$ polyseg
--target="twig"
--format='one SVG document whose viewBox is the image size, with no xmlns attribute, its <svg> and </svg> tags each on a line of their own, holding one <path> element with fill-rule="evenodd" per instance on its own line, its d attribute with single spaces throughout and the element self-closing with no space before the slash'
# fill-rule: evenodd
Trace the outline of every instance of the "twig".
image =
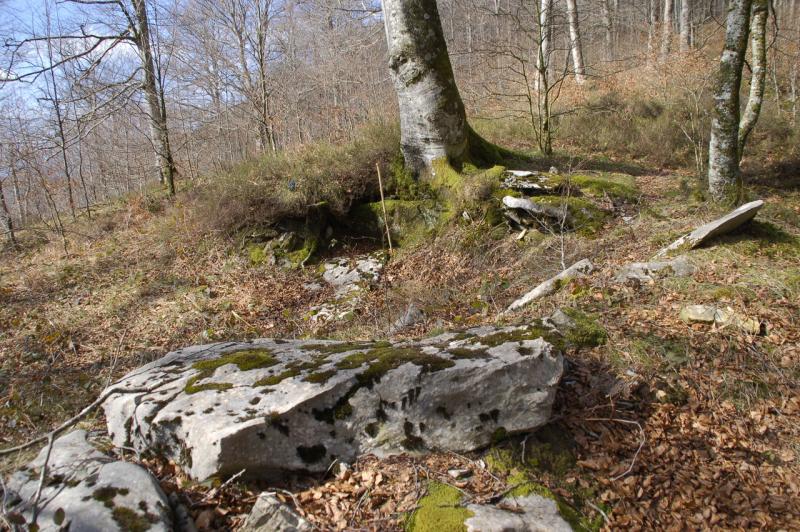
<svg viewBox="0 0 800 532">
<path fill-rule="evenodd" d="M 47 474 L 47 468 L 54 442 L 54 435 L 51 433 L 48 437 L 48 444 L 41 472 L 38 486 L 32 504 L 32 521 L 30 525 L 31 530 L 39 528 L 35 526 L 39 515 L 39 508 L 38 506 Z"/>
<path fill-rule="evenodd" d="M 641 440 L 639 445 L 627 470 L 620 474 L 610 479 L 610 480 L 615 481 L 625 476 L 631 472 L 640 453 L 646 441 L 645 432 L 640 423 L 636 421 L 616 418 L 588 418 L 583 421 L 593 421 L 600 422 L 609 421 L 627 424 L 636 425 L 641 433 Z"/>
<path fill-rule="evenodd" d="M 586 504 L 601 514 L 604 519 L 604 523 L 608 523 L 609 519 L 608 515 L 604 512 L 601 508 L 590 501 L 586 500 Z"/>
<path fill-rule="evenodd" d="M 376 162 L 376 167 L 378 178 L 380 195 L 382 208 L 385 227 L 386 231 L 390 255 L 393 251 L 391 236 L 388 222 L 388 218 L 384 196 L 381 173 L 380 170 L 379 163 Z"/>
<path fill-rule="evenodd" d="M 242 469 L 242 470 L 232 476 L 218 487 L 209 491 L 201 501 L 201 504 L 208 501 L 215 495 L 221 491 L 246 472 L 246 469 Z"/>
</svg>

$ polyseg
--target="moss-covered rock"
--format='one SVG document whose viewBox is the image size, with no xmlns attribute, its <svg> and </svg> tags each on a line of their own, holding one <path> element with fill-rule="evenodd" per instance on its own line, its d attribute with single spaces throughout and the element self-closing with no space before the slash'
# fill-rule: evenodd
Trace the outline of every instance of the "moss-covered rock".
<svg viewBox="0 0 800 532">
<path fill-rule="evenodd" d="M 457 489 L 446 484 L 435 482 L 428 484 L 427 495 L 420 499 L 417 510 L 410 516 L 406 529 L 410 532 L 465 532 L 467 529 L 464 522 L 474 514 L 461 505 L 462 493 Z"/>
</svg>

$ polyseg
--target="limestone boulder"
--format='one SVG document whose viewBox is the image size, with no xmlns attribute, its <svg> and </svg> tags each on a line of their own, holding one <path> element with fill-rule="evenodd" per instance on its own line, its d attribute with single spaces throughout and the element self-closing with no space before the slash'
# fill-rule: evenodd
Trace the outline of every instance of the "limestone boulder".
<svg viewBox="0 0 800 532">
<path fill-rule="evenodd" d="M 157 482 L 148 471 L 138 465 L 116 460 L 99 451 L 89 442 L 85 431 L 77 430 L 57 439 L 53 444 L 49 457 L 46 448 L 29 464 L 12 475 L 7 485 L 12 507 L 10 513 L 20 516 L 29 524 L 33 521 L 34 505 L 38 511 L 37 523 L 39 531 L 127 531 L 131 530 L 168 531 L 173 529 L 172 512 L 168 501 Z M 36 503 L 36 495 L 44 462 L 47 462 L 46 475 L 40 499 Z"/>
<path fill-rule="evenodd" d="M 436 449 L 463 452 L 479 448 L 504 435 L 531 431 L 547 422 L 563 367 L 562 355 L 541 337 L 550 331 L 541 324 L 537 326 L 496 328 L 483 327 L 412 342 L 353 342 L 282 340 L 260 340 L 249 343 L 221 343 L 178 350 L 124 377 L 116 386 L 133 388 L 148 387 L 149 393 L 114 393 L 104 405 L 109 432 L 116 445 L 154 451 L 181 464 L 192 477 L 229 476 L 245 469 L 247 476 L 269 477 L 287 471 L 325 472 L 333 460 L 351 462 L 363 452 L 380 455 Z"/>
<path fill-rule="evenodd" d="M 666 261 L 639 262 L 627 264 L 619 271 L 615 277 L 615 281 L 619 283 L 650 283 L 660 278 L 671 277 L 688 277 L 692 275 L 696 269 L 685 256 L 679 256 L 672 260 Z"/>
<path fill-rule="evenodd" d="M 311 524 L 279 500 L 273 493 L 264 492 L 258 495 L 256 502 L 241 528 L 239 532 L 310 532 L 314 529 Z"/>
</svg>

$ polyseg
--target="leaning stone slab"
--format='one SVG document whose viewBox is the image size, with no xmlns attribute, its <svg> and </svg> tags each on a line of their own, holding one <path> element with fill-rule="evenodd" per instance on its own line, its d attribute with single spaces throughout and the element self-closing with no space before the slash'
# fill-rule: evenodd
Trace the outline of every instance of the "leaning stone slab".
<svg viewBox="0 0 800 532">
<path fill-rule="evenodd" d="M 555 500 L 534 494 L 523 497 L 505 497 L 498 506 L 469 504 L 467 508 L 473 515 L 465 521 L 466 531 L 471 532 L 571 532 L 572 528 L 560 515 Z"/>
<path fill-rule="evenodd" d="M 274 494 L 267 492 L 262 492 L 258 497 L 254 506 L 239 531 L 244 532 L 305 532 L 314 530 L 310 523 L 281 502 Z"/>
<path fill-rule="evenodd" d="M 541 337 L 552 331 L 542 326 L 498 328 L 484 327 L 457 333 L 448 333 L 417 342 L 349 342 L 285 340 L 259 340 L 249 343 L 222 343 L 179 350 L 126 376 L 117 385 L 139 387 L 146 383 L 152 392 L 112 395 L 104 405 L 109 432 L 116 445 L 154 451 L 179 463 L 192 477 L 229 476 L 244 470 L 248 476 L 268 477 L 288 471 L 324 472 L 334 460 L 350 462 L 365 452 L 382 456 L 403 452 L 437 449 L 463 452 L 486 446 L 498 437 L 532 430 L 548 421 L 563 363 L 561 354 Z"/>
<path fill-rule="evenodd" d="M 554 293 L 573 279 L 577 277 L 582 277 L 594 270 L 594 267 L 588 259 L 582 259 L 557 275 L 543 282 L 520 298 L 513 302 L 504 313 L 509 313 L 518 310 L 536 300 Z"/>
<path fill-rule="evenodd" d="M 61 437 L 54 442 L 47 464 L 46 478 L 38 505 L 37 525 L 39 531 L 113 531 L 146 530 L 155 532 L 172 530 L 172 512 L 167 499 L 155 479 L 143 468 L 137 465 L 112 459 L 94 448 L 87 440 L 85 431 L 78 430 Z M 9 491 L 17 496 L 16 507 L 11 513 L 20 513 L 29 524 L 32 520 L 33 506 L 47 452 L 46 447 L 30 464 L 12 475 L 8 483 Z"/>
<path fill-rule="evenodd" d="M 670 261 L 657 261 L 632 263 L 625 266 L 621 269 L 615 277 L 615 281 L 619 283 L 634 282 L 647 283 L 652 282 L 656 279 L 670 276 L 679 277 L 687 277 L 692 275 L 696 269 L 688 260 L 685 256 L 680 256 Z"/>
<path fill-rule="evenodd" d="M 663 256 L 672 251 L 678 250 L 691 249 L 697 247 L 706 242 L 714 238 L 730 232 L 753 219 L 764 204 L 763 200 L 757 200 L 741 206 L 723 217 L 703 225 L 690 233 L 680 238 L 657 253 L 656 257 Z"/>
</svg>

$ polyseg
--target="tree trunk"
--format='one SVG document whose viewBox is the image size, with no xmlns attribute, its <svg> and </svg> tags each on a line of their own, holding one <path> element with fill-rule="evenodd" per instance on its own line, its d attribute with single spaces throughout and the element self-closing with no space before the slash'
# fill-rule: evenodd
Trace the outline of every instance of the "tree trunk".
<svg viewBox="0 0 800 532">
<path fill-rule="evenodd" d="M 567 8 L 569 23 L 571 56 L 572 55 L 575 80 L 578 84 L 582 84 L 585 80 L 585 71 L 582 46 L 579 27 L 579 19 L 576 0 L 567 0 Z"/>
<path fill-rule="evenodd" d="M 739 131 L 740 99 L 739 95 L 744 61 L 748 40 L 751 0 L 731 0 L 729 5 L 726 26 L 725 43 L 721 58 L 714 96 L 715 106 L 712 120 L 709 152 L 708 187 L 713 200 L 723 202 L 739 202 L 742 186 L 739 165 Z"/>
<path fill-rule="evenodd" d="M 436 2 L 428 0 L 382 0 L 389 55 L 389 64 L 398 98 L 401 128 L 401 145 L 407 168 L 418 175 L 430 170 L 434 161 L 444 158 L 451 161 L 463 160 L 468 154 L 470 132 L 463 103 L 456 84 L 445 41 Z"/>
<path fill-rule="evenodd" d="M 144 75 L 143 88 L 148 103 L 151 134 L 157 162 L 160 172 L 160 182 L 166 185 L 170 196 L 175 194 L 174 180 L 176 171 L 170 145 L 165 108 L 161 100 L 162 95 L 158 87 L 150 40 L 148 18 L 146 9 L 145 0 L 133 0 L 138 27 L 136 43 L 141 58 Z"/>
<path fill-rule="evenodd" d="M 13 221 L 5 199 L 2 182 L 0 182 L 0 225 L 5 233 L 7 233 L 9 242 L 15 249 L 17 246 L 16 238 L 14 232 Z"/>
<path fill-rule="evenodd" d="M 536 87 L 537 91 L 546 90 L 548 81 L 544 78 L 549 74 L 550 54 L 550 45 L 552 34 L 551 14 L 552 10 L 552 0 L 541 0 L 538 12 L 539 34 L 539 40 L 537 54 L 537 72 Z"/>
<path fill-rule="evenodd" d="M 767 70 L 766 65 L 767 60 L 766 51 L 766 29 L 769 10 L 768 0 L 752 0 L 751 43 L 751 51 L 752 57 L 751 64 L 752 74 L 748 101 L 739 127 L 738 152 L 741 160 L 746 142 L 760 115 L 765 89 L 766 74 Z"/>
<path fill-rule="evenodd" d="M 660 57 L 663 62 L 671 52 L 671 47 L 673 24 L 673 0 L 664 0 L 664 7 L 662 23 L 662 37 L 660 53 Z"/>
<path fill-rule="evenodd" d="M 680 51 L 684 53 L 689 51 L 691 47 L 691 21 L 690 17 L 691 11 L 691 0 L 681 0 L 680 23 Z"/>
<path fill-rule="evenodd" d="M 613 46 L 613 26 L 610 7 L 609 8 L 608 0 L 601 0 L 601 6 L 605 39 L 605 57 L 606 61 L 610 62 L 614 59 Z"/>
</svg>

